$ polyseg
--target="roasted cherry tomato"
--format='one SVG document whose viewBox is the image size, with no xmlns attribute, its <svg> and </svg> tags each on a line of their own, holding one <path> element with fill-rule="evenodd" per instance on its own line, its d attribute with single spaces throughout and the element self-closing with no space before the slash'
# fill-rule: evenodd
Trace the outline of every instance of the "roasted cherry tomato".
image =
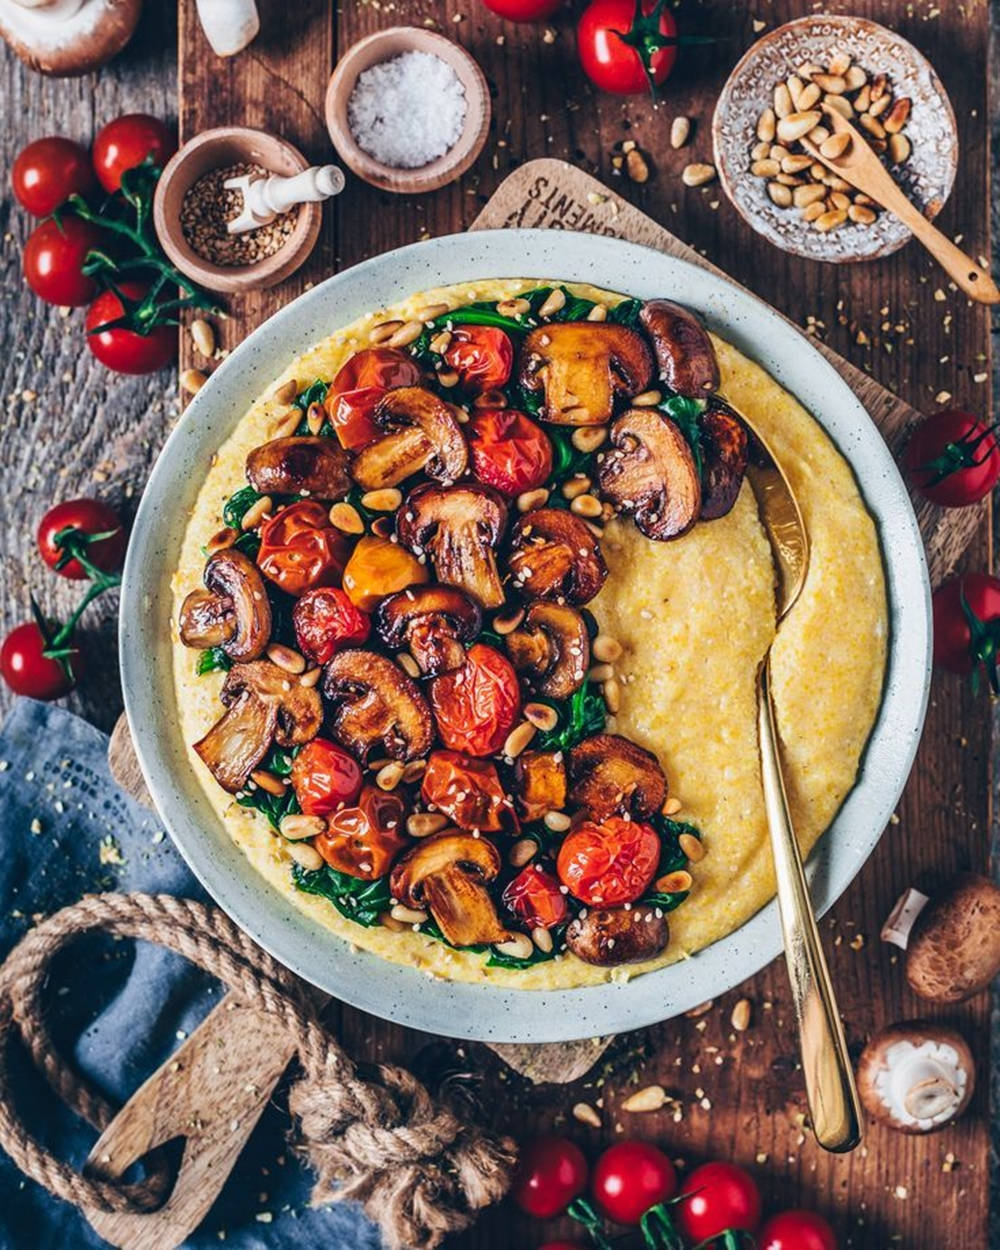
<svg viewBox="0 0 1000 1250">
<path fill-rule="evenodd" d="M 556 12 L 564 0 L 484 0 L 485 6 L 494 13 L 513 22 L 534 22 L 546 19 Z"/>
<path fill-rule="evenodd" d="M 655 875 L 661 852 L 660 837 L 652 826 L 640 821 L 610 817 L 600 824 L 586 820 L 567 835 L 559 850 L 557 865 L 558 877 L 574 896 L 589 906 L 613 907 L 640 899 Z"/>
<path fill-rule="evenodd" d="M 349 555 L 349 545 L 343 534 L 330 524 L 327 507 L 315 500 L 301 500 L 279 511 L 260 527 L 261 544 L 257 561 L 262 573 L 288 594 L 298 597 L 316 587 L 332 586 L 339 582 Z"/>
<path fill-rule="evenodd" d="M 345 807 L 329 816 L 326 831 L 315 838 L 314 845 L 326 862 L 336 870 L 361 879 L 374 880 L 388 873 L 396 856 L 409 843 L 405 833 L 405 806 L 398 794 L 385 792 L 373 785 L 365 785 L 356 806 Z"/>
<path fill-rule="evenodd" d="M 144 334 L 124 327 L 101 328 L 124 315 L 124 307 L 115 291 L 108 290 L 101 293 L 89 307 L 86 318 L 87 343 L 95 357 L 108 368 L 123 374 L 138 375 L 156 371 L 171 363 L 176 353 L 177 345 L 176 325 L 158 324 Z M 142 301 L 148 290 L 143 284 L 131 280 L 118 283 L 118 289 L 130 300 Z"/>
<path fill-rule="evenodd" d="M 93 145 L 93 166 L 102 187 L 109 193 L 119 189 L 123 173 L 142 164 L 150 156 L 155 166 L 161 169 L 177 149 L 176 139 L 170 128 L 157 118 L 145 114 L 137 113 L 122 116 L 107 124 L 98 132 Z"/>
<path fill-rule="evenodd" d="M 324 738 L 314 738 L 303 746 L 292 762 L 291 781 L 301 811 L 308 815 L 326 816 L 353 802 L 361 791 L 362 775 L 360 766 L 355 758 L 341 746 Z"/>
<path fill-rule="evenodd" d="M 502 899 L 507 908 L 528 927 L 550 929 L 564 922 L 568 912 L 568 905 L 557 878 L 537 864 L 529 863 L 504 889 Z"/>
<path fill-rule="evenodd" d="M 580 19 L 577 31 L 577 45 L 582 68 L 590 80 L 602 90 L 618 94 L 639 94 L 663 83 L 670 74 L 676 59 L 677 28 L 673 16 L 665 7 L 665 0 L 642 0 L 641 13 L 637 20 L 635 0 L 591 0 Z"/>
<path fill-rule="evenodd" d="M 104 572 L 114 572 L 121 568 L 126 548 L 126 534 L 121 521 L 114 509 L 102 501 L 85 498 L 67 501 L 56 505 L 46 512 L 38 528 L 37 539 L 40 552 L 45 563 L 64 577 L 75 580 L 86 579 L 89 575 L 76 558 L 72 558 L 60 566 L 66 552 L 55 541 L 57 535 L 68 529 L 79 531 L 82 536 L 109 535 L 86 544 L 86 556 L 93 565 Z"/>
<path fill-rule="evenodd" d="M 332 587 L 320 587 L 306 592 L 296 603 L 292 616 L 296 637 L 300 650 L 316 664 L 326 664 L 336 652 L 346 647 L 364 643 L 370 634 L 370 618 L 355 606 L 344 590 Z"/>
<path fill-rule="evenodd" d="M 94 174 L 87 151 L 80 144 L 63 137 L 53 136 L 39 139 L 27 145 L 16 158 L 11 173 L 12 186 L 15 197 L 27 211 L 38 217 L 48 216 L 75 194 L 86 196 L 94 184 Z"/>
<path fill-rule="evenodd" d="M 79 650 L 74 647 L 68 659 L 72 673 L 72 677 L 59 661 L 44 655 L 47 644 L 37 624 L 33 621 L 16 626 L 6 637 L 0 647 L 0 674 L 10 689 L 16 694 L 47 701 L 61 697 L 73 689 L 81 672 L 81 658 Z"/>
<path fill-rule="evenodd" d="M 596 1162 L 591 1179 L 591 1191 L 596 1207 L 609 1219 L 623 1225 L 636 1225 L 650 1208 L 673 1197 L 677 1190 L 676 1172 L 669 1158 L 655 1146 L 645 1141 L 631 1140 L 617 1143 L 605 1151 Z"/>
<path fill-rule="evenodd" d="M 540 426 L 524 414 L 512 409 L 483 409 L 465 426 L 472 462 L 472 472 L 480 480 L 510 497 L 541 486 L 551 474 L 553 460 L 551 442 Z"/>
<path fill-rule="evenodd" d="M 836 1236 L 827 1221 L 817 1213 L 807 1210 L 788 1210 L 768 1218 L 755 1239 L 759 1250 L 837 1250 Z"/>
<path fill-rule="evenodd" d="M 458 373 L 463 389 L 475 395 L 504 387 L 510 378 L 513 362 L 513 347 L 507 335 L 498 328 L 474 325 L 459 325 L 452 330 L 450 342 L 444 353 L 445 362 Z"/>
<path fill-rule="evenodd" d="M 962 675 L 973 674 L 977 684 L 980 673 L 984 671 L 994 691 L 1000 693 L 997 665 L 1000 657 L 1000 579 L 985 574 L 967 573 L 952 578 L 942 584 L 933 595 L 934 663 L 948 671 Z"/>
<path fill-rule="evenodd" d="M 22 261 L 24 277 L 31 289 L 46 302 L 61 306 L 81 306 L 93 300 L 98 290 L 97 281 L 83 272 L 83 265 L 89 252 L 102 242 L 101 232 L 97 227 L 70 213 L 65 213 L 59 221 L 52 219 L 41 222 L 31 233 L 25 245 Z"/>
<path fill-rule="evenodd" d="M 926 418 L 913 434 L 907 447 L 906 462 L 918 490 L 932 502 L 949 507 L 968 506 L 984 498 L 1000 480 L 1000 451 L 994 431 L 971 413 L 957 410 L 945 410 Z"/>
<path fill-rule="evenodd" d="M 436 750 L 430 755 L 423 778 L 421 794 L 425 802 L 444 814 L 457 825 L 465 829 L 476 829 L 484 833 L 494 833 L 517 826 L 510 798 L 506 795 L 495 767 L 491 762 L 448 750 Z"/>
<path fill-rule="evenodd" d="M 522 1211 L 539 1218 L 552 1218 L 564 1212 L 568 1205 L 583 1192 L 586 1186 L 588 1170 L 585 1156 L 572 1141 L 562 1137 L 546 1135 L 535 1139 L 525 1145 L 521 1151 L 517 1170 L 512 1184 L 511 1195 Z"/>
<path fill-rule="evenodd" d="M 683 1197 L 672 1209 L 680 1229 L 692 1242 L 701 1243 L 728 1230 L 753 1232 L 761 1221 L 761 1198 L 755 1181 L 743 1168 L 731 1163 L 719 1161 L 705 1164 L 695 1169 L 684 1181 L 681 1192 Z"/>
<path fill-rule="evenodd" d="M 348 449 L 357 450 L 376 438 L 380 432 L 372 419 L 374 408 L 389 389 L 420 384 L 423 376 L 420 367 L 410 355 L 397 349 L 382 347 L 362 349 L 349 359 L 340 370 L 330 387 L 324 405 L 329 419 L 342 445 Z"/>
<path fill-rule="evenodd" d="M 429 579 L 428 568 L 400 544 L 378 536 L 365 536 L 358 541 L 343 572 L 343 587 L 354 605 L 367 614 L 373 612 L 383 598 L 413 585 L 425 584 Z"/>
<path fill-rule="evenodd" d="M 476 642 L 468 651 L 466 661 L 461 668 L 434 679 L 430 686 L 430 699 L 441 738 L 447 747 L 475 756 L 488 756 L 499 751 L 520 714 L 521 698 L 517 675 L 506 657 L 490 646 Z"/>
</svg>

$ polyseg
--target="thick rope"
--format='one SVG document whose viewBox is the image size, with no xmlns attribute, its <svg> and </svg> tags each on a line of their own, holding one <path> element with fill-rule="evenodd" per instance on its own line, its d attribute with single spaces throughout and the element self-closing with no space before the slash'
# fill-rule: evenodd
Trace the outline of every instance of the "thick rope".
<svg viewBox="0 0 1000 1250">
<path fill-rule="evenodd" d="M 375 1066 L 371 1079 L 362 1079 L 352 1061 L 321 1024 L 310 999 L 296 979 L 256 945 L 219 909 L 168 895 L 91 895 L 38 924 L 10 953 L 0 970 L 0 1144 L 23 1172 L 63 1200 L 100 1211 L 142 1213 L 154 1210 L 165 1200 L 170 1180 L 158 1156 L 150 1156 L 148 1178 L 131 1185 L 76 1171 L 49 1153 L 29 1134 L 15 1108 L 8 1060 L 15 1032 L 51 1088 L 65 1104 L 101 1131 L 118 1110 L 58 1056 L 44 1020 L 42 996 L 50 963 L 60 950 L 90 931 L 148 941 L 175 951 L 225 983 L 243 1004 L 277 1018 L 295 1045 L 303 1072 L 289 1092 L 289 1107 L 299 1124 L 300 1145 L 317 1174 L 314 1201 L 356 1200 L 380 1226 L 392 1250 L 436 1248 L 446 1235 L 469 1226 L 478 1211 L 500 1199 L 508 1188 L 516 1151 L 511 1139 L 494 1137 L 434 1103 L 426 1088 L 408 1071 L 390 1064 Z"/>
</svg>

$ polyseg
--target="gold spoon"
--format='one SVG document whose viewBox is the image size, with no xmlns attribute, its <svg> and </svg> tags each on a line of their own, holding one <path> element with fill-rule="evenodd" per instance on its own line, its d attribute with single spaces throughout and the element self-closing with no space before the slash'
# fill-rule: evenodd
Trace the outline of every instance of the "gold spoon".
<svg viewBox="0 0 1000 1250">
<path fill-rule="evenodd" d="M 801 855 L 790 816 L 780 763 L 777 726 L 771 693 L 770 647 L 757 673 L 758 725 L 764 798 L 771 841 L 786 959 L 799 1029 L 801 1057 L 809 1107 L 816 1139 L 828 1151 L 843 1152 L 854 1149 L 862 1140 L 861 1111 L 850 1058 L 808 890 Z M 760 518 L 772 548 L 776 575 L 776 614 L 778 627 L 790 613 L 805 583 L 810 557 L 809 541 L 802 514 L 790 485 L 767 444 L 751 421 L 738 411 L 751 435 L 751 453 L 746 476 L 755 495 Z"/>
<path fill-rule="evenodd" d="M 843 152 L 836 156 L 824 155 L 822 148 L 807 137 L 800 138 L 801 145 L 811 156 L 898 217 L 926 248 L 966 295 L 982 303 L 993 304 L 1000 302 L 1000 291 L 989 272 L 969 257 L 926 218 L 901 190 L 859 130 L 827 103 L 823 108 L 833 136 L 846 135 L 850 139 Z"/>
</svg>

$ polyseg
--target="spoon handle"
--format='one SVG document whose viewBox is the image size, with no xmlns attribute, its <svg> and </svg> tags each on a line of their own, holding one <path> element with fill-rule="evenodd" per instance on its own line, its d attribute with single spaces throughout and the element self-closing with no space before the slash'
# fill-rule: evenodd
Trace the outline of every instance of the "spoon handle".
<svg viewBox="0 0 1000 1250">
<path fill-rule="evenodd" d="M 770 657 L 763 662 L 758 677 L 758 720 L 764 800 L 772 844 L 783 937 L 794 1005 L 799 1027 L 801 1056 L 808 1101 L 816 1139 L 826 1150 L 839 1153 L 853 1150 L 862 1140 L 861 1111 L 846 1042 L 810 899 L 798 844 L 790 817 L 778 753 L 778 738 L 770 686 Z"/>
</svg>

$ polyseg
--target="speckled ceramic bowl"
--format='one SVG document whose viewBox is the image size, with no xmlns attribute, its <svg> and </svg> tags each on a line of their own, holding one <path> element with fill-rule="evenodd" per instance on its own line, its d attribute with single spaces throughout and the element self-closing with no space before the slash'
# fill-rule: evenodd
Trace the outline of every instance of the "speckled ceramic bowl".
<svg viewBox="0 0 1000 1250">
<path fill-rule="evenodd" d="M 736 65 L 719 96 L 713 119 L 714 157 L 721 184 L 739 213 L 755 230 L 781 249 L 809 259 L 831 262 L 852 262 L 890 255 L 913 237 L 907 227 L 891 213 L 881 211 L 876 222 L 867 226 L 850 224 L 824 234 L 801 219 L 800 209 L 779 207 L 767 196 L 767 180 L 750 173 L 751 149 L 755 145 L 757 121 L 764 109 L 772 104 L 774 88 L 807 61 L 825 66 L 835 51 L 842 50 L 870 74 L 887 73 L 894 96 L 911 98 L 912 110 L 904 132 L 912 143 L 912 154 L 904 166 L 891 170 L 906 194 L 931 220 L 936 216 L 952 191 L 958 164 L 958 137 L 954 113 L 942 83 L 924 56 L 905 39 L 880 25 L 854 16 L 820 14 L 797 19 L 772 31 L 755 43 Z"/>
<path fill-rule="evenodd" d="M 807 865 L 817 910 L 827 910 L 856 875 L 887 825 L 908 774 L 922 728 L 930 670 L 930 596 L 921 538 L 905 487 L 878 431 L 846 383 L 800 332 L 765 304 L 716 274 L 647 248 L 604 237 L 549 230 L 498 230 L 449 236 L 399 249 L 344 271 L 299 297 L 241 343 L 189 405 L 153 469 L 135 521 L 125 569 L 120 630 L 123 686 L 131 731 L 149 790 L 170 833 L 206 889 L 256 940 L 297 973 L 353 1006 L 422 1030 L 499 1042 L 540 1042 L 588 1037 L 649 1025 L 727 991 L 768 963 L 782 949 L 777 909 L 773 901 L 740 929 L 691 958 L 626 983 L 550 992 L 503 989 L 438 980 L 355 949 L 317 925 L 258 875 L 228 836 L 192 769 L 178 726 L 171 657 L 171 582 L 187 521 L 210 459 L 257 395 L 297 357 L 336 327 L 424 288 L 478 278 L 522 276 L 584 280 L 644 298 L 678 295 L 718 332 L 759 363 L 813 412 L 854 467 L 867 506 L 877 521 L 885 559 L 890 610 L 890 646 L 882 706 L 855 786 Z"/>
</svg>

